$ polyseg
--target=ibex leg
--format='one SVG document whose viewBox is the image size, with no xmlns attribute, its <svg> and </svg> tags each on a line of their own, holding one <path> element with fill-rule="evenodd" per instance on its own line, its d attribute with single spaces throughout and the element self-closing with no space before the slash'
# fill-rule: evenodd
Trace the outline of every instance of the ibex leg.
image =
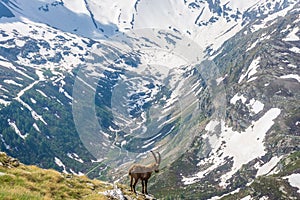
<svg viewBox="0 0 300 200">
<path fill-rule="evenodd" d="M 133 190 L 133 177 L 131 177 L 130 184 L 130 188 L 132 192 Z"/>
<path fill-rule="evenodd" d="M 145 187 L 144 182 L 144 180 L 142 180 L 142 191 L 143 195 L 145 192 L 144 187 L 145 189 L 144 185 Z"/>
<path fill-rule="evenodd" d="M 133 189 L 134 193 L 136 193 L 136 189 L 135 188 L 138 181 L 138 179 L 136 179 L 134 180 Z"/>
<path fill-rule="evenodd" d="M 145 194 L 148 194 L 147 189 L 147 184 L 148 180 L 147 179 L 143 181 L 145 181 Z"/>
</svg>

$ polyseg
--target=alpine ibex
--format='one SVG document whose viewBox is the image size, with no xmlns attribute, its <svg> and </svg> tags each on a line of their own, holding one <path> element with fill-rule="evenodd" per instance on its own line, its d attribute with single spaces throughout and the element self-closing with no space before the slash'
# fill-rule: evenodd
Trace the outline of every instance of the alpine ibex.
<svg viewBox="0 0 300 200">
<path fill-rule="evenodd" d="M 159 171 L 159 167 L 161 159 L 161 157 L 159 153 L 157 153 L 158 155 L 158 160 L 154 153 L 152 150 L 151 152 L 153 155 L 155 160 L 156 161 L 148 165 L 134 164 L 130 167 L 129 172 L 129 176 L 131 177 L 130 186 L 132 192 L 133 190 L 135 194 L 136 192 L 135 187 L 139 179 L 141 179 L 142 183 L 142 193 L 144 194 L 148 194 L 147 190 L 147 186 L 148 180 L 150 177 L 153 171 L 155 171 L 157 174 Z M 133 184 L 133 180 L 134 178 L 134 182 Z"/>
</svg>

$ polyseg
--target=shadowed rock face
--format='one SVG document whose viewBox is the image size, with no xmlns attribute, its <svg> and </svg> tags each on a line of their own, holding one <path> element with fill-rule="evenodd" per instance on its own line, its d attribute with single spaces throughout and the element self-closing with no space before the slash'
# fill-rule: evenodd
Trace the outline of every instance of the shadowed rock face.
<svg viewBox="0 0 300 200">
<path fill-rule="evenodd" d="M 1 1 L 0 4 L 0 18 L 7 17 L 5 18 L 10 18 L 15 16 Z"/>
</svg>

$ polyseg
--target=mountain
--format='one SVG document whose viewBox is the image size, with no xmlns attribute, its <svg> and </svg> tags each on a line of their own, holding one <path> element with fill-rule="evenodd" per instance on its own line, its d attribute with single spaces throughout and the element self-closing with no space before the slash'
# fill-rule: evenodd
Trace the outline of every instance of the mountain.
<svg viewBox="0 0 300 200">
<path fill-rule="evenodd" d="M 161 198 L 182 199 L 254 198 L 298 198 L 299 194 L 290 179 L 299 175 L 299 70 L 299 2 L 295 0 L 249 1 L 170 1 L 96 1 L 92 0 L 72 1 L 39 1 L 1 0 L 0 5 L 1 14 L 0 23 L 0 68 L 1 72 L 0 87 L 0 148 L 25 164 L 34 164 L 44 168 L 52 168 L 68 173 L 128 183 L 127 170 L 130 164 L 136 161 L 148 164 L 153 159 L 147 154 L 151 150 L 159 151 L 162 155 L 161 172 L 150 181 L 150 190 Z M 264 187 L 268 188 L 272 188 L 272 194 Z"/>
<path fill-rule="evenodd" d="M 299 85 L 298 55 L 299 43 L 298 29 L 299 25 L 299 11 L 292 10 L 283 17 L 267 19 L 263 21 L 264 27 L 256 24 L 263 23 L 258 20 L 248 25 L 233 37 L 226 41 L 222 48 L 213 60 L 220 70 L 221 76 L 216 79 L 218 83 L 222 81 L 225 85 L 226 96 L 225 100 L 226 109 L 224 118 L 211 118 L 200 125 L 201 132 L 185 155 L 166 169 L 166 174 L 173 175 L 169 184 L 160 179 L 156 185 L 166 185 L 164 190 L 156 186 L 157 190 L 169 192 L 176 182 L 177 191 L 190 199 L 205 199 L 243 191 L 242 195 L 232 195 L 231 199 L 241 198 L 249 195 L 253 198 L 267 198 L 271 199 L 292 198 L 285 196 L 285 189 L 279 190 L 279 182 L 286 181 L 286 175 L 299 174 L 299 164 L 295 164 L 295 168 L 289 168 L 289 172 L 285 171 L 286 160 L 291 152 L 299 152 L 299 128 L 298 124 L 299 118 L 299 95 L 298 91 Z M 265 184 L 269 184 L 270 179 L 276 179 L 275 187 L 271 191 L 265 190 Z M 295 198 L 299 198 L 299 193 L 295 192 L 290 193 Z M 245 194 L 245 188 L 256 192 Z M 258 26 L 262 27 L 259 29 L 253 29 Z M 262 175 L 268 175 L 266 179 Z M 300 8 L 296 5 L 295 9 Z"/>
</svg>

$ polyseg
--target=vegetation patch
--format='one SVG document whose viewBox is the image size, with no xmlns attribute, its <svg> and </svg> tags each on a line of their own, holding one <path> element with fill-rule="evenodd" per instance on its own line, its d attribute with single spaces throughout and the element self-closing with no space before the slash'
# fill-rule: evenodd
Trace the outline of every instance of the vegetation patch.
<svg viewBox="0 0 300 200">
<path fill-rule="evenodd" d="M 96 199 L 98 200 L 115 199 L 115 197 L 110 195 L 109 191 L 113 191 L 117 188 L 121 191 L 123 196 L 130 199 L 142 200 L 147 198 L 143 195 L 138 193 L 137 195 L 130 191 L 128 187 L 121 184 L 114 185 L 109 183 L 94 179 L 92 180 L 85 176 L 77 176 L 69 174 L 64 174 L 51 169 L 42 169 L 36 166 L 28 166 L 21 163 L 17 160 L 8 156 L 4 153 L 0 152 L 0 200 L 30 200 L 41 199 L 48 200 L 72 199 L 84 199 L 91 200 Z"/>
</svg>

